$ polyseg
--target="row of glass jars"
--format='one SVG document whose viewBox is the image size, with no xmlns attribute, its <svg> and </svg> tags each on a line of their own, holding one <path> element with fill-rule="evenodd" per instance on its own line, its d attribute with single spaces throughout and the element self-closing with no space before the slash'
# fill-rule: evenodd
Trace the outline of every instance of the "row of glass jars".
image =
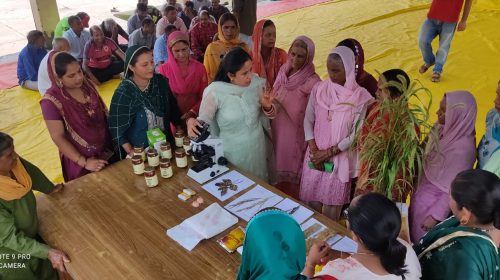
<svg viewBox="0 0 500 280">
<path fill-rule="evenodd" d="M 170 161 L 172 157 L 172 151 L 169 142 L 163 142 L 160 146 L 160 154 L 158 154 L 157 150 L 153 148 L 148 149 L 147 153 L 145 153 L 143 147 L 134 147 L 134 155 L 132 159 L 134 173 L 138 175 L 144 174 L 148 187 L 154 187 L 158 185 L 158 178 L 155 171 L 156 167 L 160 166 L 160 173 L 163 178 L 169 178 L 173 176 L 172 167 Z M 177 148 L 175 151 L 176 164 L 178 168 L 185 168 L 188 164 L 187 155 L 186 151 L 190 151 L 191 148 L 189 139 L 186 137 L 183 141 L 183 148 Z M 145 167 L 146 154 L 149 167 Z"/>
</svg>

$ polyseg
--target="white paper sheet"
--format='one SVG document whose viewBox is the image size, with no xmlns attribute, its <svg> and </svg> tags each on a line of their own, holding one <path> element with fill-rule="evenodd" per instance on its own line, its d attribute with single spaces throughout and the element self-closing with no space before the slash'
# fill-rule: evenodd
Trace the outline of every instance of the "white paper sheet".
<svg viewBox="0 0 500 280">
<path fill-rule="evenodd" d="M 217 178 L 202 186 L 202 188 L 208 192 L 221 201 L 224 201 L 238 193 L 246 189 L 254 184 L 254 182 L 248 178 L 238 172 L 233 170 Z M 233 191 L 234 190 L 227 189 L 227 193 L 221 196 L 221 191 L 218 191 L 219 187 L 214 184 L 221 183 L 225 179 L 231 180 L 234 184 L 238 186 L 237 190 Z"/>
<path fill-rule="evenodd" d="M 357 252 L 357 243 L 348 237 L 337 234 L 328 240 L 327 243 L 332 249 L 340 252 L 353 253 Z"/>
<path fill-rule="evenodd" d="M 288 213 L 300 224 L 301 224 L 313 215 L 315 213 L 313 211 L 298 203 L 288 198 L 286 198 L 279 203 L 275 206 L 275 207 L 284 211 Z M 291 215 L 290 213 L 294 210 L 295 210 Z"/>
<path fill-rule="evenodd" d="M 281 196 L 277 195 L 263 187 L 258 185 L 246 193 L 239 197 L 229 204 L 224 207 L 230 211 L 234 214 L 248 222 L 251 218 L 261 210 L 266 208 L 275 206 L 277 204 L 283 199 Z"/>
<path fill-rule="evenodd" d="M 302 231 L 304 231 L 304 232 L 309 228 L 315 224 L 319 224 L 320 226 L 319 228 L 306 238 L 314 237 L 322 231 L 327 228 L 324 224 L 321 223 L 313 217 L 302 224 L 301 227 Z"/>
<path fill-rule="evenodd" d="M 237 223 L 238 219 L 219 205 L 218 203 L 213 203 L 201 212 L 185 220 L 180 224 L 166 231 L 166 234 L 186 249 L 190 251 L 203 239 L 208 239 L 222 232 Z"/>
</svg>

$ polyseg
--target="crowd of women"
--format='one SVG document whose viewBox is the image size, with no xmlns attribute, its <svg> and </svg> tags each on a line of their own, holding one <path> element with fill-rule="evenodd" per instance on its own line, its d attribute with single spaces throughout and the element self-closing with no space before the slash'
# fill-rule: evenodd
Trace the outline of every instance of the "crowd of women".
<svg viewBox="0 0 500 280">
<path fill-rule="evenodd" d="M 68 182 L 91 172 L 98 172 L 110 164 L 133 154 L 133 147 L 148 147 L 147 130 L 160 128 L 172 144 L 174 131 L 184 129 L 192 137 L 196 136 L 202 123 L 209 123 L 211 135 L 224 141 L 224 155 L 232 164 L 268 182 L 334 220 L 338 220 L 345 205 L 348 228 L 358 247 L 357 254 L 329 261 L 332 255 L 326 244 L 316 243 L 306 257 L 304 236 L 298 224 L 286 214 L 272 208 L 258 214 L 249 223 L 238 279 L 298 279 L 302 278 L 335 279 L 419 279 L 421 266 L 424 279 L 500 279 L 498 247 L 500 242 L 500 180 L 498 176 L 500 165 L 500 82 L 497 88 L 494 109 L 488 113 L 486 133 L 479 146 L 479 167 L 490 171 L 472 169 L 476 160 L 475 129 L 477 106 L 473 95 L 466 91 L 445 92 L 440 103 L 437 122 L 433 128 L 437 136 L 427 141 L 416 191 L 411 194 L 410 227 L 414 248 L 400 238 L 401 214 L 393 202 L 384 196 L 363 190 L 351 201 L 356 179 L 370 174 L 359 174 L 359 151 L 356 147 L 358 131 L 376 115 L 381 104 L 402 98 L 411 80 L 403 70 L 392 69 L 382 73 L 378 80 L 364 70 L 364 53 L 361 44 L 354 39 L 343 40 L 326 56 L 328 79 L 321 81 L 314 67 L 315 46 L 313 40 L 301 35 L 291 42 L 288 53 L 276 47 L 276 27 L 271 20 L 261 20 L 254 26 L 252 50 L 239 39 L 239 23 L 234 15 L 226 13 L 219 18 L 217 39 L 206 48 L 203 64 L 191 56 L 189 35 L 180 31 L 172 32 L 167 38 L 168 60 L 155 71 L 152 50 L 144 46 L 131 46 L 126 50 L 124 78 L 113 95 L 109 112 L 94 84 L 85 77 L 78 61 L 67 52 L 50 52 L 47 68 L 52 85 L 40 102 L 44 119 L 51 137 L 59 149 L 64 180 Z M 50 267 L 47 257 L 55 268 L 63 269 L 67 255 L 42 243 L 37 236 L 36 209 L 31 187 L 48 193 L 54 188 L 40 171 L 17 155 L 11 137 L 0 133 L 0 222 L 4 225 L 0 231 L 1 253 L 14 251 L 33 254 L 25 279 L 40 279 L 41 271 Z M 315 273 L 314 267 L 325 263 L 323 270 Z M 0 269 L 0 277 L 6 270 Z"/>
</svg>

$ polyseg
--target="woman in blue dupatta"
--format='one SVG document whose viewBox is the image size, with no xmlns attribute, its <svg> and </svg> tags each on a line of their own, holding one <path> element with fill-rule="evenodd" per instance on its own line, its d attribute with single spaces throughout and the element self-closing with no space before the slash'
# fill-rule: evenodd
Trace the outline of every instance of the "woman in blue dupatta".
<svg viewBox="0 0 500 280">
<path fill-rule="evenodd" d="M 293 280 L 308 279 L 307 277 L 301 274 L 304 268 L 306 259 L 306 247 L 304 234 L 299 225 L 291 216 L 280 210 L 270 208 L 259 213 L 249 221 L 247 228 L 242 257 L 237 280 L 246 280 L 285 279 Z"/>
<path fill-rule="evenodd" d="M 127 154 L 133 154 L 133 147 L 148 147 L 147 131 L 156 128 L 161 129 L 165 134 L 169 142 L 173 143 L 173 136 L 170 127 L 170 123 L 180 128 L 181 122 L 181 114 L 176 99 L 173 95 L 167 81 L 162 75 L 154 73 L 154 65 L 152 52 L 149 48 L 142 46 L 135 46 L 127 48 L 125 63 L 125 78 L 120 84 L 116 90 L 112 98 L 110 107 L 109 124 L 111 135 L 116 149 L 120 151 L 120 158 L 123 159 Z"/>
<path fill-rule="evenodd" d="M 450 206 L 453 216 L 439 224 L 426 234 L 419 243 L 413 246 L 421 262 L 423 279 L 446 280 L 465 279 L 470 280 L 483 279 L 500 280 L 500 260 L 498 248 L 500 241 L 500 179 L 490 172 L 478 169 L 464 171 L 458 174 L 451 185 Z"/>
</svg>

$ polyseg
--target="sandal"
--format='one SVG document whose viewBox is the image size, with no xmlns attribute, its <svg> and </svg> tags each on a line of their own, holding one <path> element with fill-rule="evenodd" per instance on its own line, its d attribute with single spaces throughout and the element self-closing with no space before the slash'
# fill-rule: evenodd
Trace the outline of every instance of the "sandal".
<svg viewBox="0 0 500 280">
<path fill-rule="evenodd" d="M 434 72 L 432 76 L 431 81 L 435 83 L 440 82 L 441 74 L 436 72 Z"/>
<path fill-rule="evenodd" d="M 427 65 L 429 64 L 424 64 L 420 67 L 419 72 L 421 74 L 422 74 L 428 71 L 428 70 L 432 65 L 433 64 Z"/>
</svg>

